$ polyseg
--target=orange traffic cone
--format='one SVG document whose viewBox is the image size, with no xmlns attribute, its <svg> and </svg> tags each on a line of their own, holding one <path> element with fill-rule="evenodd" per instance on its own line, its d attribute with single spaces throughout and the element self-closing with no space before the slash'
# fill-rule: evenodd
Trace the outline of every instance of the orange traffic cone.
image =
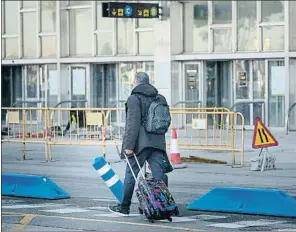
<svg viewBox="0 0 296 232">
<path fill-rule="evenodd" d="M 187 168 L 187 165 L 183 164 L 182 163 L 180 154 L 178 144 L 177 138 L 177 134 L 176 129 L 172 129 L 172 136 L 171 140 L 170 151 L 169 158 L 171 163 L 175 169 Z"/>
</svg>

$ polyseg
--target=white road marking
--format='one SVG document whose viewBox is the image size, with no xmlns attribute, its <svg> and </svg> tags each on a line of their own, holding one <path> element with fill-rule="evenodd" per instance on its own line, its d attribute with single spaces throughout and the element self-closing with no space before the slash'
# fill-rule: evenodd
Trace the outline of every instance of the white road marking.
<svg viewBox="0 0 296 232">
<path fill-rule="evenodd" d="M 265 226 L 284 223 L 287 221 L 280 221 L 270 220 L 258 219 L 260 220 L 246 221 L 242 221 L 234 222 L 239 225 L 243 225 L 248 227 L 255 226 Z"/>
<path fill-rule="evenodd" d="M 23 209 L 36 208 L 53 207 L 57 207 L 66 206 L 70 204 L 59 204 L 49 203 L 45 203 L 43 204 L 24 204 L 14 205 L 10 205 L 2 206 L 3 209 Z"/>
<path fill-rule="evenodd" d="M 62 209 L 46 210 L 39 210 L 44 212 L 59 213 L 63 214 L 68 213 L 76 213 L 85 212 L 89 212 L 90 210 L 79 208 L 62 208 Z"/>
<path fill-rule="evenodd" d="M 211 215 L 202 214 L 200 215 L 190 216 L 190 218 L 194 218 L 202 220 L 207 220 L 220 219 L 224 219 L 229 217 L 227 216 Z"/>
<path fill-rule="evenodd" d="M 287 221 L 280 221 L 270 220 L 258 219 L 260 220 L 246 221 L 238 221 L 234 223 L 220 223 L 208 225 L 212 227 L 229 228 L 241 228 L 250 227 L 261 226 L 265 226 L 284 223 Z"/>
<path fill-rule="evenodd" d="M 125 215 L 113 213 L 108 213 L 110 214 L 96 214 L 92 216 L 103 217 L 137 217 L 142 215 L 139 214 L 133 214 Z"/>
<path fill-rule="evenodd" d="M 108 207 L 97 206 L 95 207 L 88 207 L 88 209 L 95 210 L 108 210 Z"/>
<path fill-rule="evenodd" d="M 101 198 L 97 198 L 93 199 L 94 201 L 109 202 L 114 202 L 118 203 L 118 200 L 112 199 L 108 199 L 104 198 L 100 199 Z M 132 201 L 132 203 L 137 204 L 138 204 L 138 201 Z"/>
<path fill-rule="evenodd" d="M 172 223 L 187 222 L 196 221 L 199 219 L 195 219 L 187 217 L 172 217 Z M 161 222 L 170 223 L 168 220 L 158 220 Z"/>
<path fill-rule="evenodd" d="M 247 226 L 237 224 L 235 223 L 216 223 L 218 224 L 213 224 L 207 225 L 213 227 L 225 228 L 234 229 L 239 228 L 243 228 Z"/>
<path fill-rule="evenodd" d="M 276 231 L 283 232 L 296 232 L 296 229 L 280 229 Z"/>
<path fill-rule="evenodd" d="M 2 199 L 2 204 L 9 204 L 22 203 L 25 201 L 21 200 L 14 200 L 4 199 L 3 201 Z"/>
</svg>

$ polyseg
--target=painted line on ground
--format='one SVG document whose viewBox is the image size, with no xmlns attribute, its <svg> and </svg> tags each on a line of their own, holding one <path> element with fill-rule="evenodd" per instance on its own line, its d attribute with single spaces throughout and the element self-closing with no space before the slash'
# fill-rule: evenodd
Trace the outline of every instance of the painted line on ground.
<svg viewBox="0 0 296 232">
<path fill-rule="evenodd" d="M 11 232 L 17 232 L 21 231 L 34 219 L 36 215 L 30 214 L 25 214 L 23 219 L 14 227 L 12 228 Z"/>
<path fill-rule="evenodd" d="M 68 204 L 61 204 L 49 203 L 45 203 L 43 204 L 26 204 L 10 205 L 6 205 L 1 207 L 4 209 L 22 209 L 39 208 L 54 207 L 58 207 L 70 205 Z"/>
<path fill-rule="evenodd" d="M 35 217 L 52 218 L 62 219 L 67 220 L 72 220 L 90 222 L 98 222 L 116 224 L 129 225 L 145 227 L 152 227 L 157 228 L 170 229 L 184 231 L 200 232 L 204 232 L 206 230 L 190 228 L 186 227 L 178 227 L 170 226 L 155 224 L 149 224 L 133 222 L 118 221 L 101 219 L 84 218 L 76 217 L 58 216 L 46 215 L 38 214 L 34 214 Z M 21 215 L 25 215 L 24 214 L 9 212 L 3 212 L 1 213 L 8 214 Z"/>
</svg>

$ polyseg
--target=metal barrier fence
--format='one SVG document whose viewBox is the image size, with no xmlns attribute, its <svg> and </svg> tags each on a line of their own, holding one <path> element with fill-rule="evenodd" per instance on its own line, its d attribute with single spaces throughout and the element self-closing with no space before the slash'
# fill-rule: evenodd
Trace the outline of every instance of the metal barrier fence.
<svg viewBox="0 0 296 232">
<path fill-rule="evenodd" d="M 106 156 L 106 147 L 111 146 L 120 145 L 124 134 L 125 108 L 6 108 L 8 111 L 8 123 L 11 130 L 8 136 L 2 137 L 2 142 L 16 142 L 23 143 L 23 158 L 26 159 L 25 148 L 26 143 L 40 143 L 45 144 L 45 157 L 46 161 L 52 161 L 52 151 L 51 147 L 54 145 L 79 145 L 83 146 L 96 145 L 102 146 L 103 155 Z M 232 154 L 232 165 L 236 166 L 236 152 L 240 153 L 240 161 L 238 166 L 243 166 L 244 162 L 244 126 L 239 130 L 234 123 L 238 120 L 244 125 L 244 118 L 242 114 L 238 112 L 231 112 L 226 108 L 171 108 L 171 113 L 172 119 L 171 128 L 177 129 L 179 147 L 183 149 L 228 152 Z M 167 133 L 168 148 L 170 145 L 170 133 Z M 36 121 L 32 120 L 37 117 Z M 226 121 L 229 117 L 229 122 Z"/>
</svg>

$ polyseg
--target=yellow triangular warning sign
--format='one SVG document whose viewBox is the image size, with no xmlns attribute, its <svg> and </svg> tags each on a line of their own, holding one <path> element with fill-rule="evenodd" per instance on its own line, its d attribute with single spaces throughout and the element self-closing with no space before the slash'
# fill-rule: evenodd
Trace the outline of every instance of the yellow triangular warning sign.
<svg viewBox="0 0 296 232">
<path fill-rule="evenodd" d="M 255 148 L 265 148 L 269 147 L 278 146 L 278 142 L 273 136 L 270 131 L 269 131 L 261 120 L 257 117 L 255 121 L 255 127 L 253 136 L 253 140 L 252 147 Z"/>
</svg>

